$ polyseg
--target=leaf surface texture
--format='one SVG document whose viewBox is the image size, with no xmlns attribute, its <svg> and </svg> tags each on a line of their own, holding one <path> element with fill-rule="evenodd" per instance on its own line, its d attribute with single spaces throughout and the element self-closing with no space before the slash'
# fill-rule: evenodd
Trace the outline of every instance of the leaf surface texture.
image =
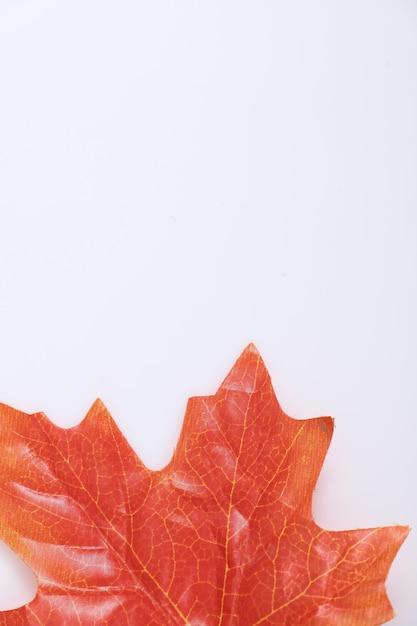
<svg viewBox="0 0 417 626">
<path fill-rule="evenodd" d="M 38 593 L 32 602 L 15 610 L 0 612 L 0 625 L 133 626 L 377 626 L 392 618 L 393 612 L 385 590 L 385 581 L 391 562 L 409 530 L 401 526 L 335 532 L 321 528 L 312 520 L 312 494 L 334 430 L 331 417 L 295 420 L 283 413 L 275 396 L 267 370 L 254 345 L 248 345 L 214 396 L 190 398 L 176 450 L 170 463 L 161 471 L 151 471 L 140 461 L 99 399 L 78 427 L 61 430 L 42 413 L 30 416 L 2 404 L 0 408 L 0 535 L 30 567 L 38 579 Z"/>
</svg>

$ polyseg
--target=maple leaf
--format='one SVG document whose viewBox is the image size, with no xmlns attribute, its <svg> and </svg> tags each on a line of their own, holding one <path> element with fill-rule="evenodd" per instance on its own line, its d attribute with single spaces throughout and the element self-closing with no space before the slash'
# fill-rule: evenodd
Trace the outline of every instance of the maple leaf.
<svg viewBox="0 0 417 626">
<path fill-rule="evenodd" d="M 409 530 L 401 526 L 335 532 L 322 529 L 312 519 L 312 494 L 333 432 L 333 419 L 328 417 L 296 421 L 285 414 L 277 403 L 265 365 L 252 344 L 242 354 L 214 396 L 190 398 L 179 442 L 170 463 L 161 471 L 151 471 L 142 464 L 98 399 L 82 422 L 74 428 L 60 429 L 41 413 L 30 416 L 2 404 L 0 414 L 0 483 L 1 505 L 0 535 L 35 572 L 39 588 L 32 602 L 15 610 L 0 612 L 0 625 L 183 626 L 255 626 L 264 625 L 297 626 L 374 626 L 389 620 L 394 615 L 385 591 L 385 580 L 390 564 Z"/>
</svg>

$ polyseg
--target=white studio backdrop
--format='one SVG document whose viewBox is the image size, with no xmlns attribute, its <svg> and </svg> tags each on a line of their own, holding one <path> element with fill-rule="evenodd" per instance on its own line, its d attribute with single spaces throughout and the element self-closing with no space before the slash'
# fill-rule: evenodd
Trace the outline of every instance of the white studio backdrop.
<svg viewBox="0 0 417 626">
<path fill-rule="evenodd" d="M 394 626 L 414 626 L 417 613 L 417 508 L 415 484 L 417 469 L 417 299 L 416 205 L 417 199 L 417 3 L 410 0 L 190 1 L 0 0 L 0 401 L 30 413 L 42 410 L 59 426 L 78 424 L 96 397 L 101 397 L 135 450 L 152 469 L 163 466 L 172 455 L 188 396 L 213 393 L 246 344 L 253 340 L 267 363 L 282 407 L 295 418 L 329 414 L 336 418 L 336 431 L 315 495 L 315 516 L 319 524 L 334 529 L 400 524 L 415 526 L 392 567 L 387 589 L 397 614 Z M 33 579 L 3 545 L 0 555 L 0 610 L 20 605 L 33 597 Z"/>
</svg>

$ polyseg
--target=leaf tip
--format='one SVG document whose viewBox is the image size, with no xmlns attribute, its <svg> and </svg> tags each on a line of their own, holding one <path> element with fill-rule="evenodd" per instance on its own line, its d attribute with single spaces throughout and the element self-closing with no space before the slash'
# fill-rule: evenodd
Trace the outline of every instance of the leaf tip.
<svg viewBox="0 0 417 626">
<path fill-rule="evenodd" d="M 260 356 L 260 354 L 257 348 L 253 342 L 250 342 L 245 348 L 242 353 L 242 355 L 247 353 L 250 354 L 254 354 L 258 356 Z"/>
<path fill-rule="evenodd" d="M 267 369 L 259 352 L 253 343 L 249 343 L 240 355 L 234 364 L 229 373 L 224 380 L 220 388 L 237 391 L 242 391 L 246 393 L 253 393 L 258 386 L 263 382 L 270 379 Z"/>
</svg>

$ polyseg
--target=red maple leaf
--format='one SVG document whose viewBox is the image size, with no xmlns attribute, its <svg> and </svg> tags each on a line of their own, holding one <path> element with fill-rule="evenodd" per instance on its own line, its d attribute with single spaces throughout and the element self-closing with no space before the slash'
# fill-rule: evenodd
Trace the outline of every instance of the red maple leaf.
<svg viewBox="0 0 417 626">
<path fill-rule="evenodd" d="M 253 345 L 247 347 L 215 395 L 190 399 L 179 441 L 171 462 L 161 471 L 151 471 L 140 462 L 101 402 L 97 400 L 81 424 L 68 430 L 57 427 L 41 413 L 30 416 L 3 405 L 0 414 L 0 482 L 1 504 L 0 535 L 34 571 L 38 581 L 38 593 L 32 602 L 17 609 L 0 613 L 0 625 L 179 626 L 257 626 L 262 625 L 299 626 L 376 626 L 394 616 L 385 591 L 385 580 L 390 564 L 409 530 L 402 526 L 336 532 L 322 529 L 313 521 L 311 510 L 313 490 L 332 436 L 333 420 L 329 417 L 304 420 L 291 419 L 281 409 L 275 397 L 267 370 Z"/>
</svg>

